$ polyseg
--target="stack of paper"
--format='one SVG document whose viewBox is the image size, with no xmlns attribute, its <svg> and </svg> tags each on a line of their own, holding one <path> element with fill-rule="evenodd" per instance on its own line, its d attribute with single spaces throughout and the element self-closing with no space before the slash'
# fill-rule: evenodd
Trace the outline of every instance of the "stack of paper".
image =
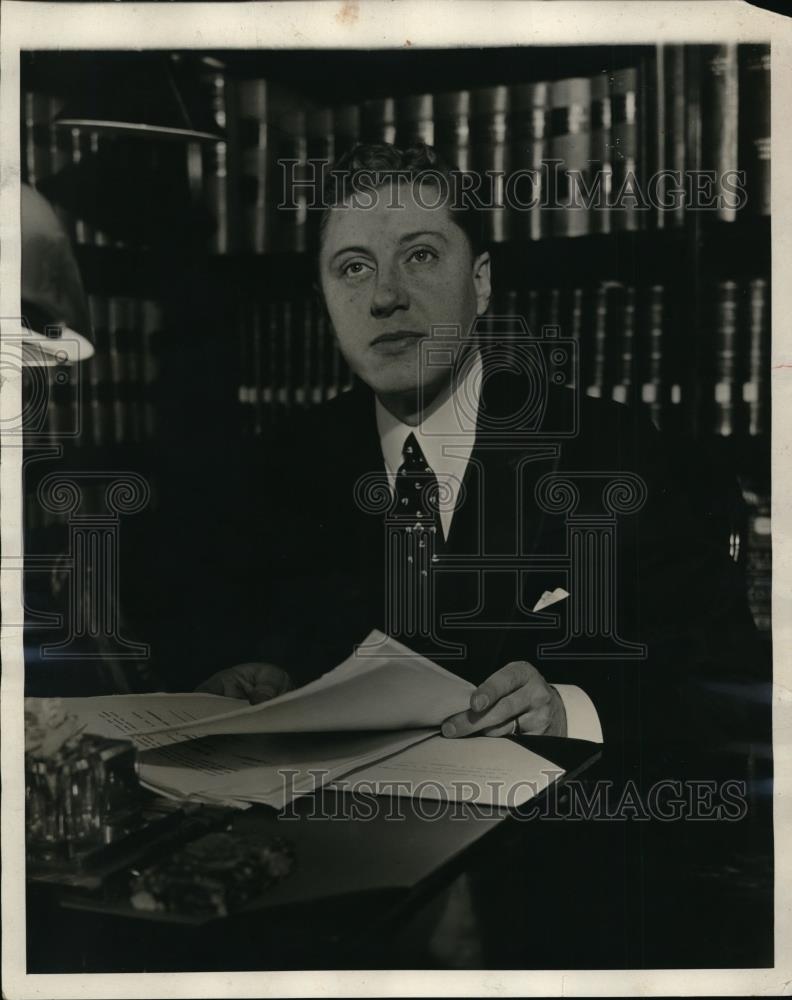
<svg viewBox="0 0 792 1000">
<path fill-rule="evenodd" d="M 281 807 L 295 797 L 387 759 L 385 779 L 397 773 L 419 777 L 431 773 L 450 780 L 449 760 L 455 755 L 454 774 L 511 780 L 520 775 L 535 782 L 537 791 L 546 786 L 540 767 L 554 767 L 516 744 L 494 739 L 452 740 L 434 739 L 425 753 L 421 749 L 446 718 L 468 708 L 474 686 L 379 632 L 373 632 L 349 659 L 315 681 L 257 706 L 209 694 L 152 694 L 63 699 L 68 709 L 91 734 L 130 739 L 138 746 L 140 782 L 160 794 L 199 801 L 238 805 L 259 802 Z M 501 802 L 499 795 L 483 786 L 474 801 Z M 387 794 L 378 768 L 361 772 Z M 457 793 L 451 780 L 444 781 L 447 798 L 469 797 Z"/>
<path fill-rule="evenodd" d="M 237 699 L 197 693 L 127 695 L 64 699 L 70 713 L 77 717 L 88 733 L 132 740 L 139 749 L 139 772 L 142 784 L 160 794 L 200 801 L 239 805 L 257 801 L 280 807 L 296 795 L 309 792 L 357 767 L 387 757 L 432 735 L 446 717 L 467 707 L 473 686 L 381 633 L 374 631 L 349 659 L 315 681 L 268 702 L 252 706 Z"/>
</svg>

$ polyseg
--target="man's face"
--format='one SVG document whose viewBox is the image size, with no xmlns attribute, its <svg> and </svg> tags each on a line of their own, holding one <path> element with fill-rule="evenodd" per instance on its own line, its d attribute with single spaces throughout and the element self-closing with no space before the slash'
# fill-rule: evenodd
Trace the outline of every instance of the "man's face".
<svg viewBox="0 0 792 1000">
<path fill-rule="evenodd" d="M 420 385 L 428 401 L 448 382 L 454 364 L 427 366 L 419 341 L 431 335 L 433 325 L 458 326 L 462 338 L 466 337 L 476 316 L 486 311 L 490 296 L 489 257 L 485 253 L 474 259 L 466 233 L 452 220 L 448 207 L 427 208 L 436 198 L 436 188 L 424 185 L 417 199 L 410 181 L 399 181 L 398 194 L 389 187 L 378 188 L 374 207 L 349 205 L 332 209 L 325 228 L 319 261 L 322 288 L 341 351 L 354 372 L 380 396 L 414 393 Z"/>
</svg>

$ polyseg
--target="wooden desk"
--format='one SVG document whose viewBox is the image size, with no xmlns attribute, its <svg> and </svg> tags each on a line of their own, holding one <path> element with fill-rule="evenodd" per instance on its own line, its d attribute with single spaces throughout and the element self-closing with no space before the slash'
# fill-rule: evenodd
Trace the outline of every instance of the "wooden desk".
<svg viewBox="0 0 792 1000">
<path fill-rule="evenodd" d="M 29 972 L 170 971 L 433 967 L 427 939 L 448 888 L 460 873 L 467 875 L 486 967 L 543 968 L 617 968 L 762 965 L 772 958 L 772 843 L 766 818 L 728 824 L 599 821 L 523 816 L 469 806 L 447 807 L 443 815 L 430 821 L 406 799 L 398 802 L 401 819 L 392 818 L 390 800 L 381 798 L 379 814 L 369 819 L 349 818 L 355 797 L 324 792 L 322 819 L 315 798 L 298 799 L 294 819 L 282 819 L 264 806 L 234 815 L 234 830 L 273 832 L 295 844 L 296 870 L 244 912 L 197 927 L 159 917 L 145 917 L 85 899 L 79 908 L 62 893 L 32 888 L 29 894 L 28 967 Z M 612 773 L 612 762 L 595 760 L 590 746 L 560 740 L 554 760 L 592 784 Z"/>
</svg>

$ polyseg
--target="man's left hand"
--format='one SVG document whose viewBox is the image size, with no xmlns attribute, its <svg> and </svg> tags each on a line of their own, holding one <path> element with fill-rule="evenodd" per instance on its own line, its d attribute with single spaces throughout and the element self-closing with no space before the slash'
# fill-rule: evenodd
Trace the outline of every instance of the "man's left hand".
<svg viewBox="0 0 792 1000">
<path fill-rule="evenodd" d="M 527 661 L 514 661 L 495 672 L 472 693 L 469 709 L 450 717 L 443 723 L 442 734 L 448 737 L 461 737 L 472 735 L 500 736 L 513 734 L 566 736 L 567 728 L 564 705 L 558 692 L 548 684 L 538 670 Z"/>
</svg>

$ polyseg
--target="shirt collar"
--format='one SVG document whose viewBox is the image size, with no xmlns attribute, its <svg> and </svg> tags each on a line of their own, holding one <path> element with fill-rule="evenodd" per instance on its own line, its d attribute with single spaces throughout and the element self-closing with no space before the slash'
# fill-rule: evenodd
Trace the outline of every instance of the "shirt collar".
<svg viewBox="0 0 792 1000">
<path fill-rule="evenodd" d="M 437 474 L 458 472 L 460 463 L 467 465 L 473 447 L 478 414 L 481 385 L 482 362 L 480 354 L 476 351 L 453 392 L 443 404 L 415 427 L 405 424 L 386 409 L 380 401 L 376 399 L 376 418 L 381 447 L 386 469 L 391 476 L 395 475 L 403 460 L 403 446 L 409 434 L 414 433 L 427 460 Z"/>
</svg>

